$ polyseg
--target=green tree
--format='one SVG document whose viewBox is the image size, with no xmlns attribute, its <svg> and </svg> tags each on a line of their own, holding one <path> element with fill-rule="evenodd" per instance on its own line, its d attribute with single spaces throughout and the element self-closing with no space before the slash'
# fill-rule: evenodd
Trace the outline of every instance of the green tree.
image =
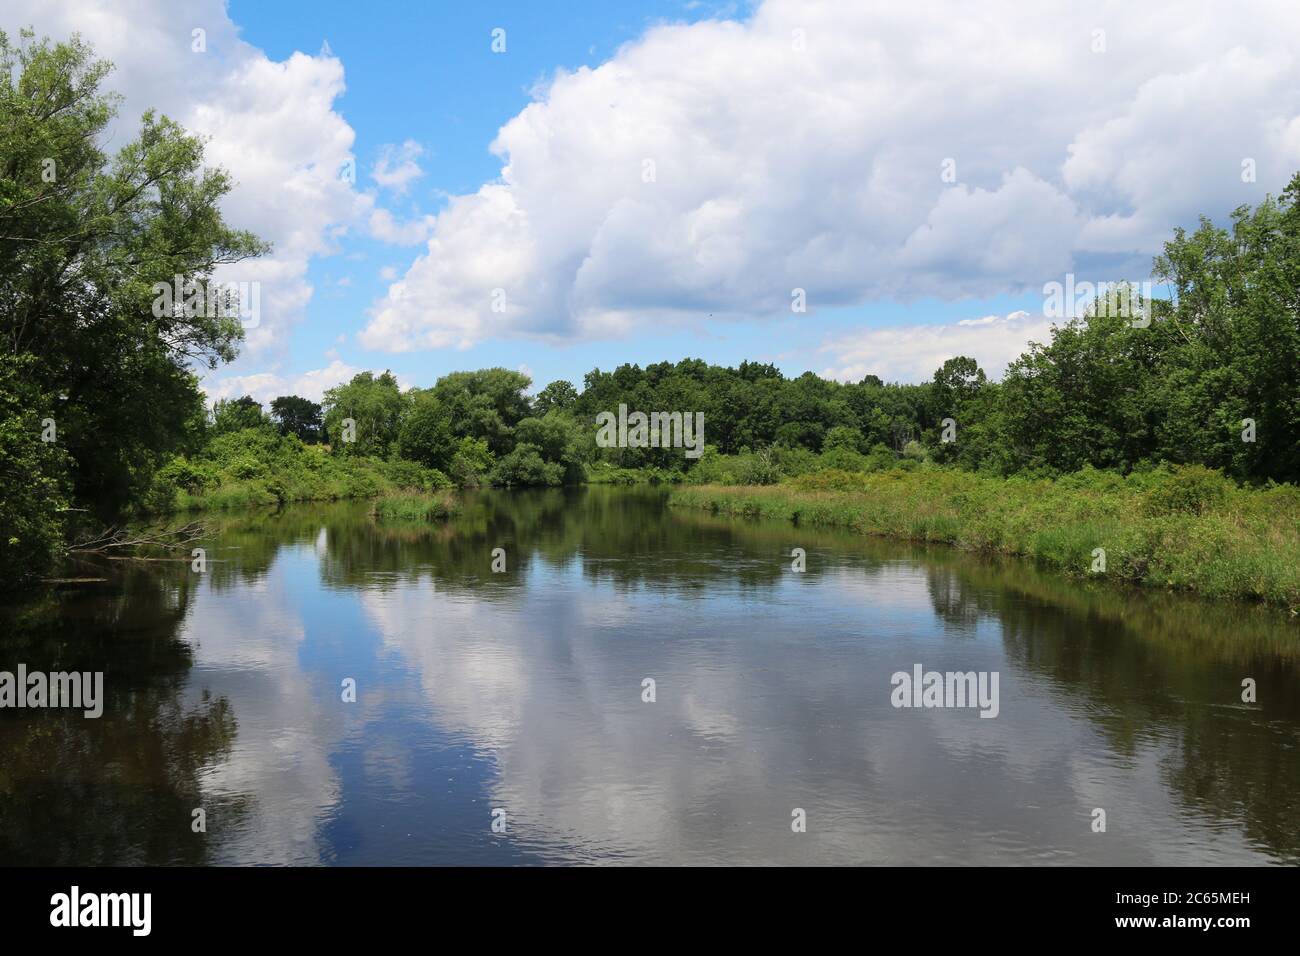
<svg viewBox="0 0 1300 956">
<path fill-rule="evenodd" d="M 388 370 L 378 376 L 368 371 L 356 374 L 347 384 L 342 384 L 327 391 L 322 404 L 325 410 L 324 424 L 334 453 L 384 457 L 397 438 L 402 416 L 408 404 L 393 374 Z M 354 435 L 354 440 L 348 441 L 348 434 Z M 349 419 L 353 427 L 348 428 Z"/>
<path fill-rule="evenodd" d="M 269 423 L 260 403 L 250 396 L 246 395 L 236 399 L 219 400 L 214 404 L 210 432 L 213 437 L 249 428 L 263 427 Z"/>
<path fill-rule="evenodd" d="M 450 416 L 456 436 L 483 439 L 495 455 L 505 454 L 513 447 L 513 427 L 531 412 L 525 392 L 531 383 L 529 376 L 500 367 L 467 372 L 453 372 L 439 379 L 432 391 Z"/>
<path fill-rule="evenodd" d="M 536 449 L 545 462 L 560 466 L 560 482 L 567 484 L 580 483 L 585 477 L 584 463 L 594 448 L 594 433 L 580 424 L 570 415 L 557 411 L 552 411 L 543 417 L 522 419 L 517 426 L 514 434 L 519 445 L 528 445 Z"/>
<path fill-rule="evenodd" d="M 57 405 L 50 396 L 41 394 L 29 374 L 36 361 L 30 356 L 11 356 L 0 354 L 0 545 L 0 581 L 10 587 L 46 573 L 62 554 L 65 512 L 70 490 L 68 456 L 58 441 L 47 441 L 46 421 L 53 421 L 57 436 L 57 420 L 52 418 Z"/>
<path fill-rule="evenodd" d="M 463 437 L 457 440 L 450 467 L 450 476 L 458 486 L 471 488 L 481 485 L 494 466 L 495 458 L 485 440 L 467 437 Z"/>
<path fill-rule="evenodd" d="M 557 486 L 564 483 L 564 470 L 559 464 L 546 462 L 539 448 L 528 443 L 519 443 L 506 455 L 499 459 L 491 475 L 492 484 L 507 486 Z"/>
<path fill-rule="evenodd" d="M 548 385 L 537 394 L 532 402 L 533 414 L 539 417 L 544 416 L 552 410 L 563 411 L 571 411 L 579 398 L 578 390 L 568 380 L 558 380 Z"/>
<path fill-rule="evenodd" d="M 57 396 L 60 443 L 71 459 L 70 475 L 76 500 L 107 521 L 123 513 L 147 488 L 156 467 L 189 439 L 203 402 L 191 366 L 213 366 L 232 357 L 243 334 L 237 317 L 161 302 L 157 288 L 208 282 L 218 267 L 232 266 L 268 248 L 249 233 L 231 230 L 222 219 L 219 202 L 232 185 L 223 170 L 204 167 L 202 142 L 166 118 L 145 112 L 138 136 L 109 159 L 99 148 L 119 101 L 98 89 L 110 69 L 79 39 L 53 45 L 24 30 L 16 44 L 0 32 L 0 339 L 11 356 L 33 355 L 26 372 L 41 395 Z"/>
<path fill-rule="evenodd" d="M 457 441 L 452 429 L 450 416 L 432 390 L 413 389 L 409 395 L 409 406 L 402 418 L 398 433 L 398 452 L 402 457 L 449 473 L 452 460 L 458 450 Z"/>
<path fill-rule="evenodd" d="M 311 444 L 318 443 L 323 438 L 323 429 L 321 405 L 303 397 L 290 395 L 277 397 L 271 403 L 271 416 L 283 434 L 294 434 L 305 443 Z"/>
</svg>

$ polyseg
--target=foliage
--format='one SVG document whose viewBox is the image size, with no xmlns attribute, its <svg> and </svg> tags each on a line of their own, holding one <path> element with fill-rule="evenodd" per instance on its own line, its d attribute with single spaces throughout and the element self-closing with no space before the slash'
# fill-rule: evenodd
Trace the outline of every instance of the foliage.
<svg viewBox="0 0 1300 956">
<path fill-rule="evenodd" d="M 41 395 L 27 374 L 35 360 L 29 356 L 16 357 L 0 354 L 0 489 L 0 580 L 11 586 L 48 573 L 63 550 L 64 510 L 68 505 L 68 456 L 58 442 L 43 442 L 40 408 L 53 412 L 55 406 L 49 396 Z"/>
<path fill-rule="evenodd" d="M 267 425 L 269 420 L 264 413 L 261 404 L 250 396 L 246 395 L 234 400 L 219 400 L 215 403 L 212 413 L 211 434 L 215 436 Z"/>
<path fill-rule="evenodd" d="M 408 492 L 392 492 L 377 498 L 370 513 L 378 519 L 393 521 L 419 521 L 444 520 L 458 514 L 459 505 L 455 498 L 445 492 L 437 495 Z"/>
<path fill-rule="evenodd" d="M 108 522 L 130 508 L 150 485 L 154 470 L 172 453 L 193 443 L 202 401 L 191 365 L 212 367 L 233 357 L 242 333 L 238 319 L 205 309 L 155 308 L 155 284 L 206 283 L 219 267 L 228 267 L 267 249 L 253 235 L 228 228 L 219 207 L 231 184 L 224 171 L 203 164 L 203 143 L 167 118 L 146 111 L 136 136 L 110 158 L 100 151 L 119 101 L 99 89 L 110 68 L 79 39 L 53 44 L 24 31 L 16 44 L 0 32 L 0 340 L 7 355 L 33 357 L 24 372 L 42 395 L 58 396 L 57 423 L 75 501 Z"/>
<path fill-rule="evenodd" d="M 325 392 L 322 406 L 325 410 L 324 423 L 332 451 L 336 454 L 369 457 L 384 457 L 397 438 L 401 418 L 407 404 L 394 375 L 388 371 L 376 376 L 372 371 L 357 373 L 348 383 L 338 385 Z M 353 439 L 348 441 L 348 425 L 351 421 Z"/>
<path fill-rule="evenodd" d="M 509 453 L 498 460 L 491 474 L 492 484 L 506 486 L 557 486 L 563 484 L 565 470 L 557 463 L 547 462 L 537 446 L 525 443 L 519 443 Z"/>
<path fill-rule="evenodd" d="M 513 429 L 518 422 L 532 413 L 525 392 L 532 380 L 521 373 L 501 368 L 492 368 L 469 372 L 454 372 L 440 378 L 433 388 L 434 395 L 447 411 L 453 424 L 453 431 L 457 438 L 467 437 L 484 440 L 494 455 L 506 454 L 513 446 Z"/>
<path fill-rule="evenodd" d="M 414 462 L 333 455 L 322 445 L 306 445 L 295 435 L 281 435 L 269 428 L 257 427 L 214 437 L 198 456 L 175 458 L 159 471 L 148 499 L 153 512 L 271 506 L 293 501 L 310 501 L 373 497 L 386 491 L 399 490 L 428 493 L 451 487 L 445 474 Z"/>
<path fill-rule="evenodd" d="M 495 462 L 495 458 L 489 449 L 486 440 L 467 437 L 462 437 L 456 444 L 450 467 L 450 473 L 453 480 L 458 486 L 469 488 L 477 487 L 485 481 Z"/>
<path fill-rule="evenodd" d="M 450 413 L 431 390 L 412 389 L 407 395 L 408 404 L 398 429 L 398 453 L 404 458 L 421 463 L 429 467 L 448 470 L 458 449 L 458 445 L 452 429 Z"/>
<path fill-rule="evenodd" d="M 283 434 L 293 434 L 306 443 L 318 443 L 324 439 L 324 434 L 321 405 L 303 397 L 290 395 L 277 397 L 271 403 L 271 417 Z"/>
<path fill-rule="evenodd" d="M 673 505 L 703 508 L 725 514 L 782 518 L 802 524 L 846 526 L 862 533 L 949 544 L 968 550 L 1026 556 L 1067 574 L 1197 591 L 1212 597 L 1255 599 L 1300 610 L 1300 496 L 1292 485 L 1272 485 L 1257 489 L 1238 487 L 1217 472 L 1198 466 L 1175 466 L 1127 475 L 1087 468 L 1059 479 L 991 477 L 950 468 L 852 473 L 827 469 L 767 488 L 695 486 L 673 491 Z M 1105 549 L 1104 571 L 1097 564 L 1097 548 Z"/>
</svg>

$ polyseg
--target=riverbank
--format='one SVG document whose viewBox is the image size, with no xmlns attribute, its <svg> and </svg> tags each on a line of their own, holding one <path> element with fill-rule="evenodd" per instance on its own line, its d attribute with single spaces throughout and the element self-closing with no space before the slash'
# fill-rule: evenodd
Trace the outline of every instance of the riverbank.
<svg viewBox="0 0 1300 956">
<path fill-rule="evenodd" d="M 669 501 L 676 507 L 704 509 L 718 514 L 785 519 L 799 525 L 842 526 L 867 535 L 946 544 L 965 550 L 1020 556 L 1076 577 L 1097 577 L 1144 585 L 1192 591 L 1213 598 L 1256 600 L 1300 611 L 1300 489 L 1288 484 L 1246 489 L 1199 465 L 1127 475 L 1088 470 L 1058 479 L 996 478 L 941 468 L 870 473 L 827 471 L 768 486 L 707 485 L 675 488 Z"/>
<path fill-rule="evenodd" d="M 267 429 L 248 429 L 214 438 L 200 455 L 190 458 L 176 457 L 159 471 L 144 505 L 149 513 L 159 515 L 181 512 L 238 510 L 299 502 L 371 499 L 394 493 L 418 493 L 430 496 L 451 486 L 451 482 L 442 472 L 407 460 L 332 454 L 327 446 L 305 444 L 292 435 L 282 436 Z"/>
</svg>

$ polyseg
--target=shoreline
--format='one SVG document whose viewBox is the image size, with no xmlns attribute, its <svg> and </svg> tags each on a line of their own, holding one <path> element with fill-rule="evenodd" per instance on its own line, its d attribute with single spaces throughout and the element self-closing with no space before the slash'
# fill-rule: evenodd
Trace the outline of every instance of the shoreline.
<svg viewBox="0 0 1300 956">
<path fill-rule="evenodd" d="M 724 516 L 784 519 L 796 525 L 839 527 L 870 536 L 947 545 L 961 550 L 1026 558 L 1076 579 L 1097 579 L 1272 605 L 1300 615 L 1300 496 L 1292 486 L 1253 489 L 1216 486 L 1194 470 L 1185 469 L 1154 478 L 1093 473 L 1058 479 L 1006 479 L 939 470 L 854 474 L 825 472 L 767 486 L 698 485 L 673 488 L 669 506 L 703 510 Z M 1211 501 L 1197 499 L 1198 487 Z"/>
</svg>

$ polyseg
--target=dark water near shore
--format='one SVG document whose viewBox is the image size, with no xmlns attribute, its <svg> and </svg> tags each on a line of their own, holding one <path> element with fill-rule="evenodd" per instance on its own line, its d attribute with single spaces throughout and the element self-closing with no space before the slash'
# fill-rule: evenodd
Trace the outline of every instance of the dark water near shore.
<svg viewBox="0 0 1300 956">
<path fill-rule="evenodd" d="M 0 710 L 0 863 L 414 864 L 599 862 L 853 864 L 1203 864 L 1300 863 L 1300 627 L 1277 612 L 1074 583 L 1024 565 L 780 524 L 733 521 L 667 508 L 657 490 L 592 489 L 480 494 L 448 525 L 374 525 L 364 505 L 297 506 L 274 515 L 213 518 L 206 574 L 183 563 L 113 563 L 106 583 L 68 587 L 0 610 L 0 670 L 105 671 L 106 703 L 97 721 L 68 710 Z M 913 669 L 999 673 L 999 716 L 983 720 L 976 709 L 894 709 L 890 675 Z M 1256 680 L 1258 703 L 1241 702 L 1242 679 Z M 491 573 L 492 549 L 506 549 L 506 573 Z M 791 571 L 793 547 L 807 550 L 807 572 Z M 791 832 L 792 809 L 806 811 L 807 833 Z M 207 833 L 192 832 L 193 809 L 205 809 Z M 1106 833 L 1093 833 L 1093 808 L 1106 810 Z M 494 808 L 505 810 L 506 833 L 492 832 Z M 344 679 L 356 680 L 356 702 L 342 701 Z M 655 680 L 655 702 L 642 702 L 643 679 Z"/>
</svg>

